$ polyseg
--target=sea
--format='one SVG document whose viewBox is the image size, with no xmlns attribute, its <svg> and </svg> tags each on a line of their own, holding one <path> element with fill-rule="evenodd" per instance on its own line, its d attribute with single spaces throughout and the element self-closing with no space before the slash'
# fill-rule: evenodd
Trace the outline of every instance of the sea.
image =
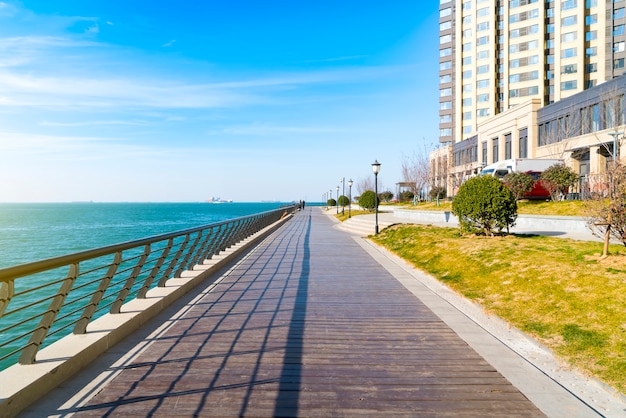
<svg viewBox="0 0 626 418">
<path fill-rule="evenodd" d="M 233 202 L 225 203 L 198 202 L 194 203 L 103 203 L 77 202 L 75 203 L 0 203 L 0 268 L 16 265 L 152 236 L 222 221 L 275 209 L 288 203 L 274 202 L 242 203 Z"/>
<path fill-rule="evenodd" d="M 79 202 L 75 203 L 0 203 L 0 268 L 27 263 L 167 233 L 210 224 L 279 208 L 288 203 L 274 202 L 246 203 L 103 203 Z M 28 324 L 6 330 L 10 323 L 28 315 L 26 311 L 9 320 L 0 316 L 0 371 L 17 361 L 16 355 L 1 359 L 27 341 L 9 342 L 24 332 L 19 328 L 30 329 Z M 28 286 L 39 287 L 40 281 L 57 280 L 56 276 L 42 273 L 40 278 L 31 277 Z M 27 300 L 21 298 L 19 304 L 26 305 L 34 302 L 38 297 L 29 295 Z M 63 335 L 46 339 L 46 346 Z M 22 283 L 16 283 L 16 292 L 18 287 Z M 1 345 L 8 342 L 8 346 Z"/>
</svg>

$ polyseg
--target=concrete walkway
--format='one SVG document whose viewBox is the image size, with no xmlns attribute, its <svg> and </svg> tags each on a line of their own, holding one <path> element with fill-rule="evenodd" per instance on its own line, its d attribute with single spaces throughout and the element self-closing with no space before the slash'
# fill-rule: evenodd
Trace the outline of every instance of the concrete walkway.
<svg viewBox="0 0 626 418">
<path fill-rule="evenodd" d="M 624 416 L 626 405 L 595 381 L 587 380 L 558 366 L 543 349 L 494 318 L 485 317 L 477 307 L 463 301 L 432 279 L 370 242 L 337 229 L 338 223 L 317 208 L 307 208 L 207 286 L 163 313 L 137 335 L 117 346 L 22 416 L 219 416 L 534 416 L 569 417 Z"/>
</svg>

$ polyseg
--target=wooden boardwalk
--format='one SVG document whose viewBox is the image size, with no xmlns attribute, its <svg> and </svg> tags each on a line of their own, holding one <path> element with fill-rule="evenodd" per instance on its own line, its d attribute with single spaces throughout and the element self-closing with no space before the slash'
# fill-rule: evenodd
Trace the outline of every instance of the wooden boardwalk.
<svg viewBox="0 0 626 418">
<path fill-rule="evenodd" d="M 61 412 L 84 416 L 290 416 L 482 416 L 544 416 L 534 405 L 360 247 L 351 236 L 332 227 L 332 222 L 316 208 L 307 208 L 270 237 L 219 279 L 212 288 L 187 306 L 184 314 L 170 323 L 167 329 L 153 337 L 147 348 L 123 366 L 117 375 L 83 405 Z"/>
</svg>

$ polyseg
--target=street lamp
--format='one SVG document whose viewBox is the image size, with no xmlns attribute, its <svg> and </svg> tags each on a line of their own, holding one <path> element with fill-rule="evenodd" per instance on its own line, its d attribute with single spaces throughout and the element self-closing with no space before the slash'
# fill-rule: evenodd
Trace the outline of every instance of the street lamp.
<svg viewBox="0 0 626 418">
<path fill-rule="evenodd" d="M 380 173 L 380 167 L 381 165 L 376 159 L 375 162 L 370 165 L 372 165 L 372 169 L 375 176 L 375 234 L 377 235 L 379 231 L 378 222 L 378 201 L 377 182 L 377 178 L 379 171 Z"/>
<path fill-rule="evenodd" d="M 351 204 L 352 200 L 351 193 L 351 188 L 353 184 L 353 180 L 351 178 L 348 182 L 349 188 L 349 218 L 351 218 Z"/>
<path fill-rule="evenodd" d="M 341 181 L 342 185 L 342 196 L 345 196 L 345 177 L 342 177 Z M 342 205 L 342 217 L 345 213 L 345 207 L 346 206 Z"/>
<path fill-rule="evenodd" d="M 338 193 L 340 188 L 338 185 L 336 188 L 337 194 L 336 207 L 336 211 L 337 215 L 339 213 L 338 210 L 338 200 L 339 196 Z"/>
<path fill-rule="evenodd" d="M 608 132 L 608 136 L 609 134 L 613 139 L 613 154 L 612 152 L 614 169 L 616 169 L 617 165 L 617 161 L 619 157 L 618 138 L 619 136 L 623 135 L 623 133 L 618 131 L 613 131 L 615 132 Z"/>
</svg>

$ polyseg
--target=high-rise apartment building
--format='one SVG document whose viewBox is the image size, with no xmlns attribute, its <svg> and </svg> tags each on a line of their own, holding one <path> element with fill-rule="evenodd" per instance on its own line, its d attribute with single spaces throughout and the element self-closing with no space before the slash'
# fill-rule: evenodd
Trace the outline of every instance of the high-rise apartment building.
<svg viewBox="0 0 626 418">
<path fill-rule="evenodd" d="M 545 106 L 602 83 L 624 73 L 626 53 L 626 0 L 440 0 L 439 59 L 440 89 L 440 143 L 456 143 L 476 137 L 480 125 L 497 115 L 533 99 L 540 99 L 539 106 Z"/>
</svg>

